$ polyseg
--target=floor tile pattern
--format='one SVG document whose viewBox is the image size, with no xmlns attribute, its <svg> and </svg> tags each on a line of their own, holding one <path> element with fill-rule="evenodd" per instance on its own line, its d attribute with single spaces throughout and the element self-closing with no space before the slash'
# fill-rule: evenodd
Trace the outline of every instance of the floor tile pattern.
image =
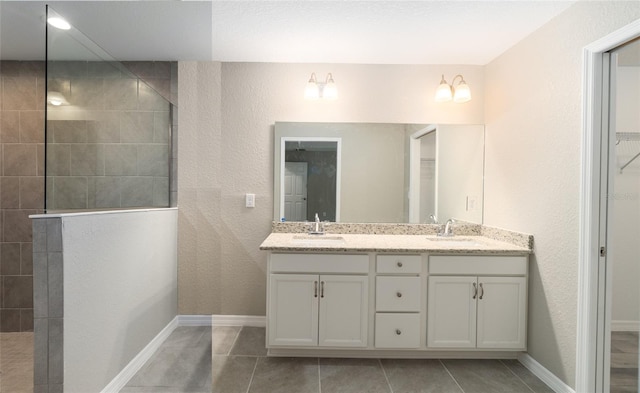
<svg viewBox="0 0 640 393">
<path fill-rule="evenodd" d="M 266 356 L 264 328 L 248 327 L 178 327 L 154 356 L 138 373 L 121 392 L 156 392 L 160 393 L 177 392 L 252 393 L 476 393 L 522 392 L 531 393 L 548 393 L 552 392 L 546 385 L 515 360 L 358 359 L 326 358 L 291 358 Z M 207 349 L 207 337 L 211 344 Z"/>
<path fill-rule="evenodd" d="M 33 393 L 33 333 L 24 333 L 0 333 L 0 393 Z"/>
<path fill-rule="evenodd" d="M 611 364 L 610 393 L 621 393 L 638 392 L 638 368 L 639 346 L 639 332 L 612 332 L 611 337 Z"/>
</svg>

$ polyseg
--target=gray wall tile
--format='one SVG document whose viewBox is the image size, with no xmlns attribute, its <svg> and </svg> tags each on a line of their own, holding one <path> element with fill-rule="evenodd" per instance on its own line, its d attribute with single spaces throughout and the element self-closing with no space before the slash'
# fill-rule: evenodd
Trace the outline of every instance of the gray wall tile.
<svg viewBox="0 0 640 393">
<path fill-rule="evenodd" d="M 18 143 L 20 140 L 19 128 L 20 129 L 19 123 L 20 119 L 20 111 L 16 110 L 2 110 L 1 116 L 0 129 L 1 129 L 0 136 L 0 141 L 3 143 Z"/>
<path fill-rule="evenodd" d="M 169 157 L 168 145 L 148 144 L 137 145 L 138 171 L 138 175 L 145 176 L 161 176 L 168 177 L 169 166 L 168 155 Z"/>
<path fill-rule="evenodd" d="M 131 207 L 152 206 L 153 202 L 153 177 L 139 177 L 126 177 L 122 178 L 122 186 L 121 203 L 122 207 Z"/>
<path fill-rule="evenodd" d="M 63 343 L 63 320 L 60 318 L 49 318 L 49 323 L 48 362 L 48 378 L 49 384 L 62 384 L 64 376 L 64 366 Z"/>
<path fill-rule="evenodd" d="M 20 200 L 20 208 L 25 209 L 44 209 L 44 179 L 41 177 L 37 177 L 21 177 L 20 180 L 19 192 Z"/>
<path fill-rule="evenodd" d="M 33 258 L 34 270 L 33 274 L 34 286 L 33 291 L 34 289 L 34 317 L 39 318 L 45 318 L 49 316 L 49 305 L 48 298 L 49 300 L 48 285 L 48 258 L 47 254 L 38 252 L 33 254 Z"/>
<path fill-rule="evenodd" d="M 104 167 L 104 146 L 96 144 L 77 144 L 71 146 L 70 150 L 71 158 L 71 176 L 99 176 L 104 175 L 105 170 Z"/>
<path fill-rule="evenodd" d="M 5 309 L 0 309 L 0 331 L 5 332 L 20 332 L 20 309 Z"/>
<path fill-rule="evenodd" d="M 32 233 L 31 222 L 29 215 L 38 213 L 38 210 L 16 209 L 11 209 L 7 210 L 4 210 L 3 220 L 4 222 L 3 241 L 8 242 L 32 242 Z"/>
<path fill-rule="evenodd" d="M 19 188 L 20 178 L 15 176 L 10 177 L 6 176 L 1 178 L 0 183 L 0 207 L 4 209 L 19 208 L 20 202 L 20 195 Z"/>
<path fill-rule="evenodd" d="M 31 276 L 3 276 L 3 307 L 8 308 L 33 308 L 33 280 Z"/>
<path fill-rule="evenodd" d="M 71 172 L 71 162 L 70 145 L 66 144 L 51 144 L 47 146 L 47 176 L 69 176 Z"/>
<path fill-rule="evenodd" d="M 20 243 L 0 243 L 0 254 L 1 260 L 0 271 L 0 275 L 4 276 L 11 275 L 21 275 L 20 270 L 21 252 Z"/>
<path fill-rule="evenodd" d="M 54 121 L 49 121 L 48 134 L 52 135 L 53 139 L 49 142 L 58 143 L 87 143 L 87 121 L 81 120 L 56 120 Z"/>
<path fill-rule="evenodd" d="M 105 82 L 105 110 L 129 110 L 133 111 L 137 109 L 138 103 L 138 79 L 128 79 L 109 80 Z"/>
<path fill-rule="evenodd" d="M 118 176 L 133 176 L 137 175 L 137 150 L 136 146 L 127 144 L 125 145 L 119 144 L 121 145 L 106 145 L 104 154 L 105 156 L 105 175 Z"/>
<path fill-rule="evenodd" d="M 154 112 L 130 112 L 123 112 L 122 115 L 120 124 L 121 134 L 121 141 L 124 143 L 149 143 L 153 142 L 154 136 Z"/>
<path fill-rule="evenodd" d="M 95 207 L 99 208 L 120 207 L 121 205 L 121 177 L 97 177 L 95 184 Z"/>
<path fill-rule="evenodd" d="M 38 110 L 36 90 L 37 90 L 36 77 L 3 77 L 2 80 L 3 86 L 2 93 L 3 109 L 8 110 Z"/>
<path fill-rule="evenodd" d="M 49 338 L 48 327 L 48 319 L 44 318 L 34 318 L 34 385 L 46 385 L 48 382 L 48 342 Z"/>
<path fill-rule="evenodd" d="M 49 318 L 62 318 L 64 314 L 64 297 L 63 299 L 64 291 L 63 262 L 63 256 L 61 252 L 50 252 L 47 257 L 48 263 L 48 294 Z"/>
<path fill-rule="evenodd" d="M 62 236 L 62 232 L 61 228 L 62 222 L 60 218 L 51 218 L 46 220 L 46 252 L 61 252 L 63 249 Z"/>
<path fill-rule="evenodd" d="M 33 110 L 31 111 L 20 111 L 20 142 L 25 143 L 44 143 L 44 113 L 40 110 Z"/>
<path fill-rule="evenodd" d="M 35 144 L 4 144 L 3 149 L 3 172 L 4 176 L 35 176 L 37 173 L 37 148 Z"/>
<path fill-rule="evenodd" d="M 87 209 L 87 177 L 56 177 L 54 185 L 54 208 L 59 209 Z"/>
</svg>

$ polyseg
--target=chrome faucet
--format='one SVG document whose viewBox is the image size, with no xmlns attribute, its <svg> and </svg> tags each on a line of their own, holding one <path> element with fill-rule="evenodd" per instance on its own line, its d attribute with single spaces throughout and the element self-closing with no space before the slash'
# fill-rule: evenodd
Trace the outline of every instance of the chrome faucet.
<svg viewBox="0 0 640 393">
<path fill-rule="evenodd" d="M 438 224 L 437 217 L 436 219 L 435 215 L 431 214 L 429 217 L 430 224 Z"/>
<path fill-rule="evenodd" d="M 455 220 L 453 219 L 449 219 L 444 226 L 443 231 L 437 235 L 447 237 L 453 236 L 452 227 L 451 227 L 454 222 L 455 224 Z"/>
<path fill-rule="evenodd" d="M 324 234 L 324 223 L 320 221 L 318 214 L 319 213 L 315 213 L 315 220 L 311 225 L 311 230 L 309 234 L 319 235 Z"/>
</svg>

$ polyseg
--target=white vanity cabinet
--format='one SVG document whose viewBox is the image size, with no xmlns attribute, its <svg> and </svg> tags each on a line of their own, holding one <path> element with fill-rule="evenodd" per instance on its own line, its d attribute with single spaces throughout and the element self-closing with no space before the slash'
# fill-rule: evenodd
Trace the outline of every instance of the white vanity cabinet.
<svg viewBox="0 0 640 393">
<path fill-rule="evenodd" d="M 422 270 L 421 255 L 377 255 L 376 259 L 375 320 L 375 348 L 392 349 L 417 349 L 420 345 L 420 316 L 422 293 L 420 274 Z"/>
<path fill-rule="evenodd" d="M 528 265 L 526 256 L 430 256 L 429 261 L 427 330 L 427 344 L 428 348 L 526 350 L 527 284 L 527 273 Z"/>
<path fill-rule="evenodd" d="M 271 254 L 270 259 L 268 300 L 267 343 L 268 347 L 367 347 L 369 300 L 369 257 L 364 255 L 321 254 Z"/>
</svg>

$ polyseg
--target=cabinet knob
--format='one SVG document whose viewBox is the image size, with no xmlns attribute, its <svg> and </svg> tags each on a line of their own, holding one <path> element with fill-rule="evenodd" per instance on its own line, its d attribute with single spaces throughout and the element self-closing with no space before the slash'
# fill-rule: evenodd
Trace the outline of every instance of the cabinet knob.
<svg viewBox="0 0 640 393">
<path fill-rule="evenodd" d="M 398 298 L 401 298 L 402 297 L 402 293 L 401 292 L 397 292 L 396 294 Z"/>
<path fill-rule="evenodd" d="M 400 261 L 398 261 L 397 264 L 397 266 L 401 268 L 403 265 L 404 264 Z"/>
<path fill-rule="evenodd" d="M 401 333 L 402 333 L 400 329 L 396 329 L 396 335 L 401 335 Z"/>
</svg>

